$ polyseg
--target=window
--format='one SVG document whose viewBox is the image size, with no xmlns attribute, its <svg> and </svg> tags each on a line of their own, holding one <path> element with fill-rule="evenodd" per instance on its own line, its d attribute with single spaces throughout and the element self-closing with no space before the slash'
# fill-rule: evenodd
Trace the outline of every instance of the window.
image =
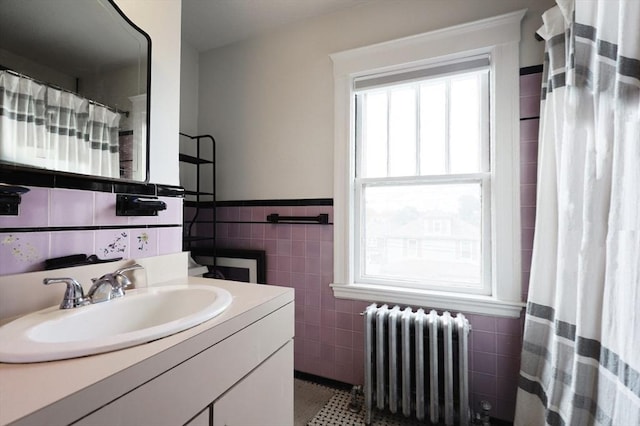
<svg viewBox="0 0 640 426">
<path fill-rule="evenodd" d="M 479 294 L 491 294 L 489 238 L 491 219 L 487 201 L 490 197 L 489 108 L 489 58 L 485 56 L 419 70 L 408 74 L 415 78 L 416 73 L 428 76 L 405 82 L 406 72 L 385 77 L 381 87 L 377 76 L 355 80 L 355 178 L 355 265 L 356 282 L 392 285 Z M 461 259 L 459 246 L 463 243 L 473 245 L 481 255 L 472 262 Z M 422 248 L 421 257 L 417 256 L 418 240 Z M 373 241 L 381 241 L 374 248 Z"/>
<path fill-rule="evenodd" d="M 518 56 L 519 26 L 524 10 L 498 17 L 333 55 L 335 80 L 336 113 L 334 220 L 334 294 L 338 297 L 399 303 L 496 315 L 518 316 L 523 305 L 520 298 L 518 135 Z"/>
</svg>

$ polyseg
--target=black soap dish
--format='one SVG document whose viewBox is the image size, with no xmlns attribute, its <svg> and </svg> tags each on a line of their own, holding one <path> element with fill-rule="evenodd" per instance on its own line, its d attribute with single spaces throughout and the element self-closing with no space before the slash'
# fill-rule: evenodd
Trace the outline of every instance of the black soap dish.
<svg viewBox="0 0 640 426">
<path fill-rule="evenodd" d="M 132 195 L 118 194 L 116 198 L 116 216 L 158 216 L 158 211 L 165 210 L 167 207 L 165 202 L 153 197 L 143 197 Z"/>
<path fill-rule="evenodd" d="M 18 215 L 18 207 L 21 201 L 21 195 L 29 191 L 29 188 L 14 185 L 0 184 L 0 215 Z"/>
<path fill-rule="evenodd" d="M 49 270 L 70 267 L 112 262 L 122 260 L 123 257 L 106 259 L 99 259 L 95 254 L 88 256 L 84 254 L 77 254 L 54 258 L 45 260 L 45 270 Z"/>
</svg>

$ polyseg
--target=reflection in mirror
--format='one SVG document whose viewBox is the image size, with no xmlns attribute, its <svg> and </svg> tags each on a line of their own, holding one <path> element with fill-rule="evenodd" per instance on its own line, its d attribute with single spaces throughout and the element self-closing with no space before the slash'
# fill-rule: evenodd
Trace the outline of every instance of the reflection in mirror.
<svg viewBox="0 0 640 426">
<path fill-rule="evenodd" d="M 148 151 L 150 38 L 128 20 L 111 0 L 0 0 L 0 163 L 23 167 L 32 167 L 112 179 L 143 181 L 148 179 L 147 155 Z"/>
</svg>

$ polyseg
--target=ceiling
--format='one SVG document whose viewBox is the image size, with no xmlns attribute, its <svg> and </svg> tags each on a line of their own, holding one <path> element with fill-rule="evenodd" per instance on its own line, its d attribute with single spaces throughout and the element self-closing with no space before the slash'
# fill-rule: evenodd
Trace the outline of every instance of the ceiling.
<svg viewBox="0 0 640 426">
<path fill-rule="evenodd" d="M 312 17 L 331 13 L 364 3 L 368 0 L 182 0 L 182 37 L 190 45 L 201 52 L 229 44 L 255 36 L 281 26 Z"/>
</svg>

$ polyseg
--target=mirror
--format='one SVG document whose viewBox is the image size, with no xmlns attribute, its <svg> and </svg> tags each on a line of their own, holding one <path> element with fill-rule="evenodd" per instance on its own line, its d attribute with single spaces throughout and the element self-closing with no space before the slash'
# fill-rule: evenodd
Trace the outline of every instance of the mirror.
<svg viewBox="0 0 640 426">
<path fill-rule="evenodd" d="M 112 0 L 0 0 L 0 163 L 26 169 L 35 168 L 101 178 L 143 182 L 148 182 L 150 56 L 151 41 L 148 35 L 129 20 Z"/>
</svg>

